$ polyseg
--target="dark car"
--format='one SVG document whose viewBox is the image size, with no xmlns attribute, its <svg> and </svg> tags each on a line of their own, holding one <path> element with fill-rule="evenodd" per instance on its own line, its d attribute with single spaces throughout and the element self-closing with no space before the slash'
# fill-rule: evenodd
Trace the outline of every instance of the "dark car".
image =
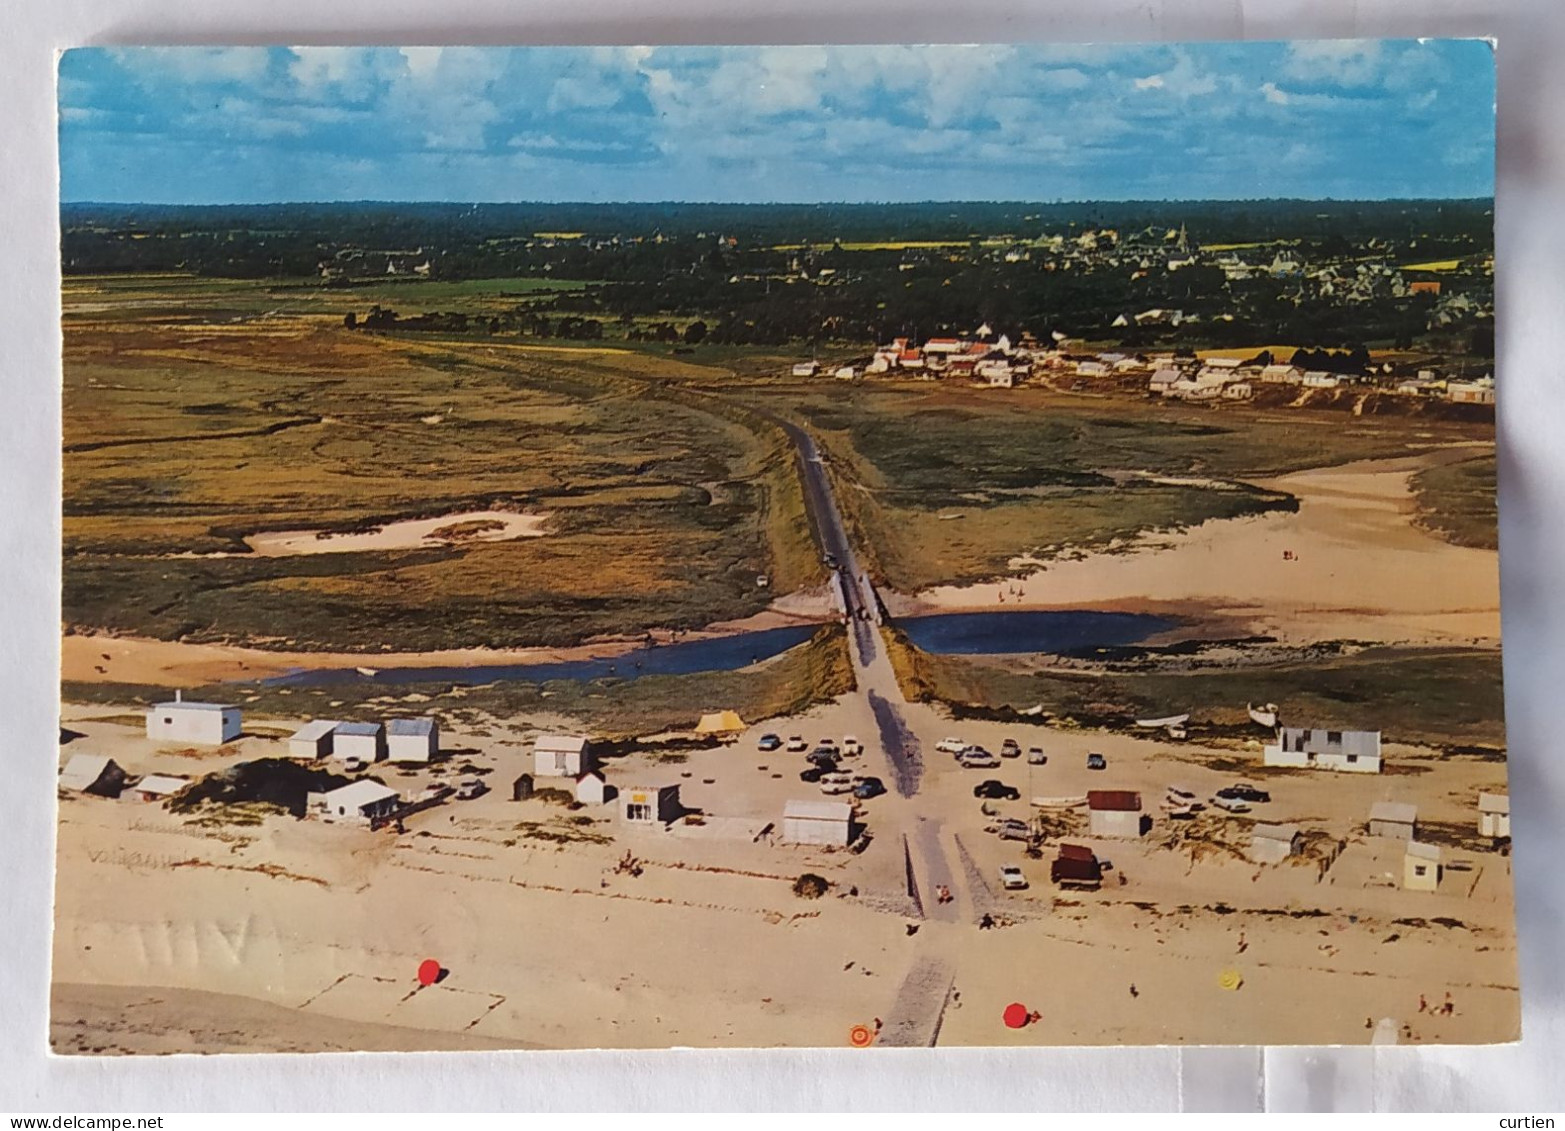
<svg viewBox="0 0 1565 1131">
<path fill-rule="evenodd" d="M 991 799 L 1019 800 L 1020 796 L 1019 790 L 995 779 L 990 779 L 983 782 L 974 788 L 974 797 Z"/>
<path fill-rule="evenodd" d="M 758 741 L 757 746 L 758 750 L 767 752 L 779 749 L 783 744 L 781 737 L 775 734 L 764 734 Z"/>
<path fill-rule="evenodd" d="M 837 755 L 829 751 L 817 749 L 806 756 L 806 760 L 816 766 L 828 769 L 835 769 L 839 763 Z"/>
<path fill-rule="evenodd" d="M 814 766 L 801 772 L 799 776 L 801 781 L 809 783 L 818 783 L 828 770 L 819 766 Z"/>
<path fill-rule="evenodd" d="M 1223 799 L 1238 800 L 1255 803 L 1263 803 L 1271 801 L 1269 793 L 1251 786 L 1241 784 L 1225 788 L 1217 791 L 1216 796 Z"/>
<path fill-rule="evenodd" d="M 1106 769 L 1107 763 L 1103 755 L 1099 753 L 1089 753 L 1086 764 L 1088 770 L 1101 770 Z"/>
<path fill-rule="evenodd" d="M 869 799 L 880 795 L 886 792 L 886 788 L 879 777 L 863 777 L 858 781 L 853 790 L 854 797 L 860 799 Z"/>
<path fill-rule="evenodd" d="M 1015 758 L 1020 756 L 1022 751 L 1019 743 L 1013 738 L 1007 738 L 1003 740 L 1000 752 L 1002 758 Z"/>
</svg>

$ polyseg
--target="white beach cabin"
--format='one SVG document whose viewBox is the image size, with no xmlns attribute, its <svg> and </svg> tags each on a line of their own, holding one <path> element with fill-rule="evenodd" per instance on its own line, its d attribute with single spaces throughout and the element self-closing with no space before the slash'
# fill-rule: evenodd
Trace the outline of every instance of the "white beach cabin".
<svg viewBox="0 0 1565 1131">
<path fill-rule="evenodd" d="M 368 779 L 362 779 L 327 792 L 310 794 L 307 800 L 307 810 L 329 823 L 341 823 L 369 825 L 377 818 L 387 816 L 401 804 L 400 795 L 388 786 Z"/>
<path fill-rule="evenodd" d="M 189 778 L 163 775 L 146 775 L 121 793 L 121 799 L 147 803 L 164 801 L 191 785 Z"/>
<path fill-rule="evenodd" d="M 787 843 L 820 846 L 845 847 L 850 843 L 852 809 L 847 803 L 821 800 L 790 800 L 785 803 L 781 838 Z"/>
<path fill-rule="evenodd" d="M 155 704 L 146 714 L 146 734 L 148 738 L 157 741 L 213 745 L 220 745 L 239 737 L 241 730 L 241 711 L 237 706 L 211 703 L 182 701 L 182 692 L 176 691 L 175 701 Z"/>
<path fill-rule="evenodd" d="M 340 725 L 338 721 L 320 719 L 308 722 L 291 736 L 289 740 L 290 755 L 297 758 L 311 759 L 331 757 L 333 751 L 334 730 Z"/>
<path fill-rule="evenodd" d="M 1411 841 L 1407 844 L 1404 859 L 1403 887 L 1408 890 L 1436 892 L 1443 875 L 1440 850 L 1438 846 Z"/>
<path fill-rule="evenodd" d="M 439 745 L 439 736 L 437 723 L 433 718 L 424 717 L 409 719 L 391 719 L 386 725 L 388 756 L 390 761 L 408 763 L 428 763 L 438 755 Z"/>
<path fill-rule="evenodd" d="M 384 728 L 380 723 L 344 722 L 335 726 L 332 742 L 333 756 L 339 759 L 357 758 L 367 762 L 375 762 L 384 759 L 386 750 Z"/>
<path fill-rule="evenodd" d="M 540 735 L 534 742 L 534 774 L 538 777 L 576 777 L 594 767 L 589 739 L 583 736 L 563 735 Z"/>
<path fill-rule="evenodd" d="M 1478 801 L 1479 818 L 1478 827 L 1479 835 L 1491 839 L 1502 839 L 1510 837 L 1509 795 L 1485 793 L 1481 792 Z"/>
<path fill-rule="evenodd" d="M 670 824 L 681 815 L 682 809 L 679 799 L 679 785 L 672 785 L 627 787 L 619 793 L 621 821 L 628 825 L 647 827 Z"/>
<path fill-rule="evenodd" d="M 1269 864 L 1279 863 L 1300 853 L 1303 843 L 1303 837 L 1299 826 L 1292 824 L 1257 823 L 1252 829 L 1250 851 L 1251 859 L 1258 863 Z"/>
<path fill-rule="evenodd" d="M 1412 841 L 1415 835 L 1417 810 L 1414 804 L 1385 801 L 1374 803 L 1370 811 L 1367 831 L 1370 836 L 1395 838 Z"/>
</svg>

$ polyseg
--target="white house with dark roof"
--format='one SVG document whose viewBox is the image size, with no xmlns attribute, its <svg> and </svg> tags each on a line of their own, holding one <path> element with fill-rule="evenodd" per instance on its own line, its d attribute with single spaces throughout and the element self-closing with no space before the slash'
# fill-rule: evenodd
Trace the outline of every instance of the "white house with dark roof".
<svg viewBox="0 0 1565 1131">
<path fill-rule="evenodd" d="M 368 825 L 378 818 L 388 816 L 401 805 L 401 796 L 387 785 L 364 778 L 327 792 L 309 794 L 307 798 L 307 812 L 331 823 L 344 823 Z"/>
<path fill-rule="evenodd" d="M 341 759 L 357 758 L 367 762 L 381 761 L 386 755 L 385 733 L 382 724 L 365 722 L 344 722 L 338 724 L 333 733 L 332 745 L 334 757 Z"/>
<path fill-rule="evenodd" d="M 534 743 L 534 774 L 538 777 L 576 777 L 594 768 L 590 741 L 585 736 L 552 734 L 539 736 Z"/>
<path fill-rule="evenodd" d="M 432 717 L 390 719 L 386 725 L 386 740 L 389 760 L 396 762 L 414 762 L 427 763 L 439 754 L 439 736 L 437 723 Z"/>
<path fill-rule="evenodd" d="M 239 737 L 241 730 L 241 711 L 237 706 L 213 703 L 182 701 L 182 693 L 177 692 L 174 701 L 155 704 L 146 714 L 146 735 L 154 741 L 220 745 Z"/>
</svg>

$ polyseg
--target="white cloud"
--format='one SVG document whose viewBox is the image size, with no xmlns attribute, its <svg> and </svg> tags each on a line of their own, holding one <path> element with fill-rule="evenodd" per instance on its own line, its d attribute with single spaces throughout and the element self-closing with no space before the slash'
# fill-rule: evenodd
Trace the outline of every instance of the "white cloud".
<svg viewBox="0 0 1565 1131">
<path fill-rule="evenodd" d="M 1288 93 L 1279 89 L 1275 83 L 1268 81 L 1259 88 L 1266 101 L 1278 105 L 1286 105 L 1291 101 Z"/>
<path fill-rule="evenodd" d="M 1165 87 L 1166 81 L 1162 75 L 1153 74 L 1155 75 L 1148 76 L 1134 80 L 1134 86 L 1137 90 L 1160 89 Z"/>
<path fill-rule="evenodd" d="M 1283 73 L 1289 77 L 1310 82 L 1324 82 L 1350 87 L 1370 85 L 1382 77 L 1383 45 L 1376 40 L 1307 40 L 1290 43 L 1282 68 Z"/>
</svg>

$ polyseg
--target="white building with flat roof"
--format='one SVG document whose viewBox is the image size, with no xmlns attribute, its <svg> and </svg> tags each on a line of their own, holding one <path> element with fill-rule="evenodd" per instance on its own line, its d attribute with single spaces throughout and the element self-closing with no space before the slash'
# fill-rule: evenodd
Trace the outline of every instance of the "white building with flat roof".
<svg viewBox="0 0 1565 1131">
<path fill-rule="evenodd" d="M 1436 892 L 1443 875 L 1441 852 L 1438 846 L 1411 841 L 1407 844 L 1404 859 L 1403 887 L 1408 890 Z"/>
<path fill-rule="evenodd" d="M 820 800 L 790 800 L 785 803 L 782 827 L 782 840 L 787 843 L 837 847 L 844 847 L 850 843 L 852 810 L 850 805 L 843 802 Z"/>
<path fill-rule="evenodd" d="M 1368 831 L 1370 836 L 1395 838 L 1411 841 L 1415 837 L 1417 808 L 1409 803 L 1382 801 L 1372 805 L 1369 816 Z"/>
<path fill-rule="evenodd" d="M 650 827 L 669 824 L 679 818 L 682 812 L 678 784 L 653 786 L 626 786 L 619 794 L 621 821 L 628 825 Z"/>
<path fill-rule="evenodd" d="M 1508 795 L 1480 792 L 1478 801 L 1479 819 L 1478 831 L 1480 836 L 1493 839 L 1510 838 L 1510 809 Z"/>
<path fill-rule="evenodd" d="M 212 703 L 183 701 L 179 692 L 174 701 L 155 704 L 146 714 L 146 736 L 154 741 L 220 745 L 239 737 L 241 730 L 241 710 L 236 706 Z"/>
<path fill-rule="evenodd" d="M 1302 832 L 1296 824 L 1258 823 L 1251 830 L 1250 857 L 1258 863 L 1276 864 L 1296 855 L 1302 850 L 1303 840 Z"/>
</svg>

